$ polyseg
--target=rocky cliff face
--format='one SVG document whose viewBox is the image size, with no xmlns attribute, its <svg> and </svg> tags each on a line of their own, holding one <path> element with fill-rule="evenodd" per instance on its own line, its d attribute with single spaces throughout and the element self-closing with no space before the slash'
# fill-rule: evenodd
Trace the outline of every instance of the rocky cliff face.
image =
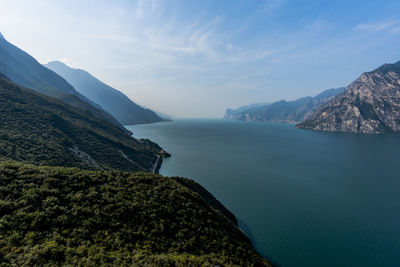
<svg viewBox="0 0 400 267">
<path fill-rule="evenodd" d="M 311 115 L 314 110 L 334 96 L 341 92 L 345 88 L 338 88 L 336 89 L 329 89 L 314 97 L 305 97 L 292 101 L 287 101 L 283 100 L 270 104 L 266 104 L 259 106 L 251 107 L 253 106 L 248 106 L 248 108 L 243 107 L 237 110 L 227 110 L 225 116 L 226 119 L 246 121 L 276 122 L 283 123 L 297 123 L 303 121 Z"/>
<path fill-rule="evenodd" d="M 386 64 L 371 72 L 364 73 L 356 80 L 347 87 L 346 90 L 318 108 L 306 121 L 297 125 L 297 127 L 325 131 L 338 131 L 360 133 L 369 133 L 400 132 L 400 61 L 394 64 Z"/>
<path fill-rule="evenodd" d="M 245 111 L 247 111 L 263 107 L 272 104 L 270 103 L 256 103 L 248 105 L 247 105 L 239 107 L 240 108 L 232 109 L 228 108 L 225 112 L 224 119 L 233 120 L 237 120 L 237 115 Z"/>
</svg>

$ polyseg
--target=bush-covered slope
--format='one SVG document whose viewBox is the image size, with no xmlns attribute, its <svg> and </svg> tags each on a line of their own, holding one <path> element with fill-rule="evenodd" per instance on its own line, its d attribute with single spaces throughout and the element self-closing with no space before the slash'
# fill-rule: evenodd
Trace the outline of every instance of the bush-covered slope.
<svg viewBox="0 0 400 267">
<path fill-rule="evenodd" d="M 10 159 L 40 165 L 67 166 L 94 169 L 112 169 L 136 171 L 149 171 L 161 150 L 157 145 L 149 141 L 135 140 L 114 124 L 99 119 L 87 111 L 72 107 L 60 101 L 20 87 L 0 75 L 0 159 Z"/>
<path fill-rule="evenodd" d="M 167 178 L 148 173 L 134 173 L 111 171 L 87 171 L 74 168 L 52 167 L 38 167 L 9 162 L 0 164 L 0 261 L 5 265 L 46 265 L 95 266 L 102 265 L 149 266 L 268 266 L 267 262 L 256 253 L 247 237 L 239 230 L 231 219 L 224 215 L 225 211 L 209 206 L 209 197 L 190 190 L 186 185 L 197 187 L 193 181 L 176 178 Z"/>
</svg>

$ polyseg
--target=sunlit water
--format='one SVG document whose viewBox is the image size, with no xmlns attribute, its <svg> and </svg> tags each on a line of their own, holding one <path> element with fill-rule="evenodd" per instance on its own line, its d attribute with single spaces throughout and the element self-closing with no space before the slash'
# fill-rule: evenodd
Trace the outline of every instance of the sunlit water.
<svg viewBox="0 0 400 267">
<path fill-rule="evenodd" d="M 201 184 L 238 217 L 241 227 L 252 240 L 258 252 L 278 265 L 285 266 L 400 266 L 400 135 L 362 135 L 318 132 L 295 129 L 292 124 L 248 123 L 219 120 L 185 120 L 175 122 L 140 125 L 129 127 L 137 138 L 148 138 L 156 142 L 173 155 L 164 161 L 160 171 L 162 175 L 189 177 Z"/>
</svg>

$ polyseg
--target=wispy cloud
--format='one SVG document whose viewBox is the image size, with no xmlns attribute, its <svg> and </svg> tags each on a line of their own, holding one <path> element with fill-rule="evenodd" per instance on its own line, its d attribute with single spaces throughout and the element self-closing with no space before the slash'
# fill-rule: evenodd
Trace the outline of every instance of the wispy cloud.
<svg viewBox="0 0 400 267">
<path fill-rule="evenodd" d="M 286 0 L 265 0 L 265 3 L 262 9 L 262 11 L 267 13 L 273 11 L 278 8 L 282 6 Z"/>
<path fill-rule="evenodd" d="M 400 34 L 400 27 L 394 27 L 390 29 L 390 32 L 394 34 Z"/>
<path fill-rule="evenodd" d="M 43 0 L 1 0 L 0 25 L 5 37 L 37 58 L 41 62 L 62 58 L 63 62 L 75 68 L 80 66 L 114 87 L 122 90 L 139 103 L 177 115 L 200 116 L 222 113 L 225 107 L 258 100 L 268 101 L 311 94 L 327 87 L 342 85 L 356 77 L 355 73 L 367 70 L 372 65 L 398 55 L 400 24 L 396 10 L 380 3 L 374 3 L 375 7 L 382 8 L 379 13 L 369 16 L 370 21 L 361 21 L 367 16 L 350 10 L 345 0 L 322 4 L 318 1 L 302 2 L 298 1 L 276 0 L 249 1 L 231 0 L 227 6 L 216 1 L 182 1 L 144 0 L 111 2 L 102 0 L 93 5 L 90 1 L 68 0 L 51 1 Z M 355 19 L 361 23 L 357 25 L 349 23 Z"/>
<path fill-rule="evenodd" d="M 397 21 L 391 21 L 387 22 L 383 22 L 364 24 L 359 24 L 354 27 L 355 30 L 359 30 L 372 31 L 376 32 L 386 30 L 397 24 Z"/>
</svg>

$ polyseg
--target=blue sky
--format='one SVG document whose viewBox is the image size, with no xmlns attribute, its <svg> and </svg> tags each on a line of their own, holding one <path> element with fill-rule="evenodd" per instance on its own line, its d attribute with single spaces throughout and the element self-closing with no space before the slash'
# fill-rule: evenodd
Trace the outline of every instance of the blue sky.
<svg viewBox="0 0 400 267">
<path fill-rule="evenodd" d="M 2 0 L 0 11 L 0 30 L 8 40 L 28 52 L 42 63 L 54 60 L 61 60 L 73 67 L 83 68 L 110 85 L 122 91 L 136 102 L 162 112 L 181 117 L 222 117 L 225 109 L 256 102 L 268 102 L 284 99 L 291 100 L 308 95 L 314 95 L 325 89 L 347 85 L 363 72 L 371 70 L 386 62 L 400 61 L 400 1 L 358 1 L 252 0 L 234 1 L 148 0 L 138 1 L 72 0 L 66 1 L 34 0 Z"/>
</svg>

